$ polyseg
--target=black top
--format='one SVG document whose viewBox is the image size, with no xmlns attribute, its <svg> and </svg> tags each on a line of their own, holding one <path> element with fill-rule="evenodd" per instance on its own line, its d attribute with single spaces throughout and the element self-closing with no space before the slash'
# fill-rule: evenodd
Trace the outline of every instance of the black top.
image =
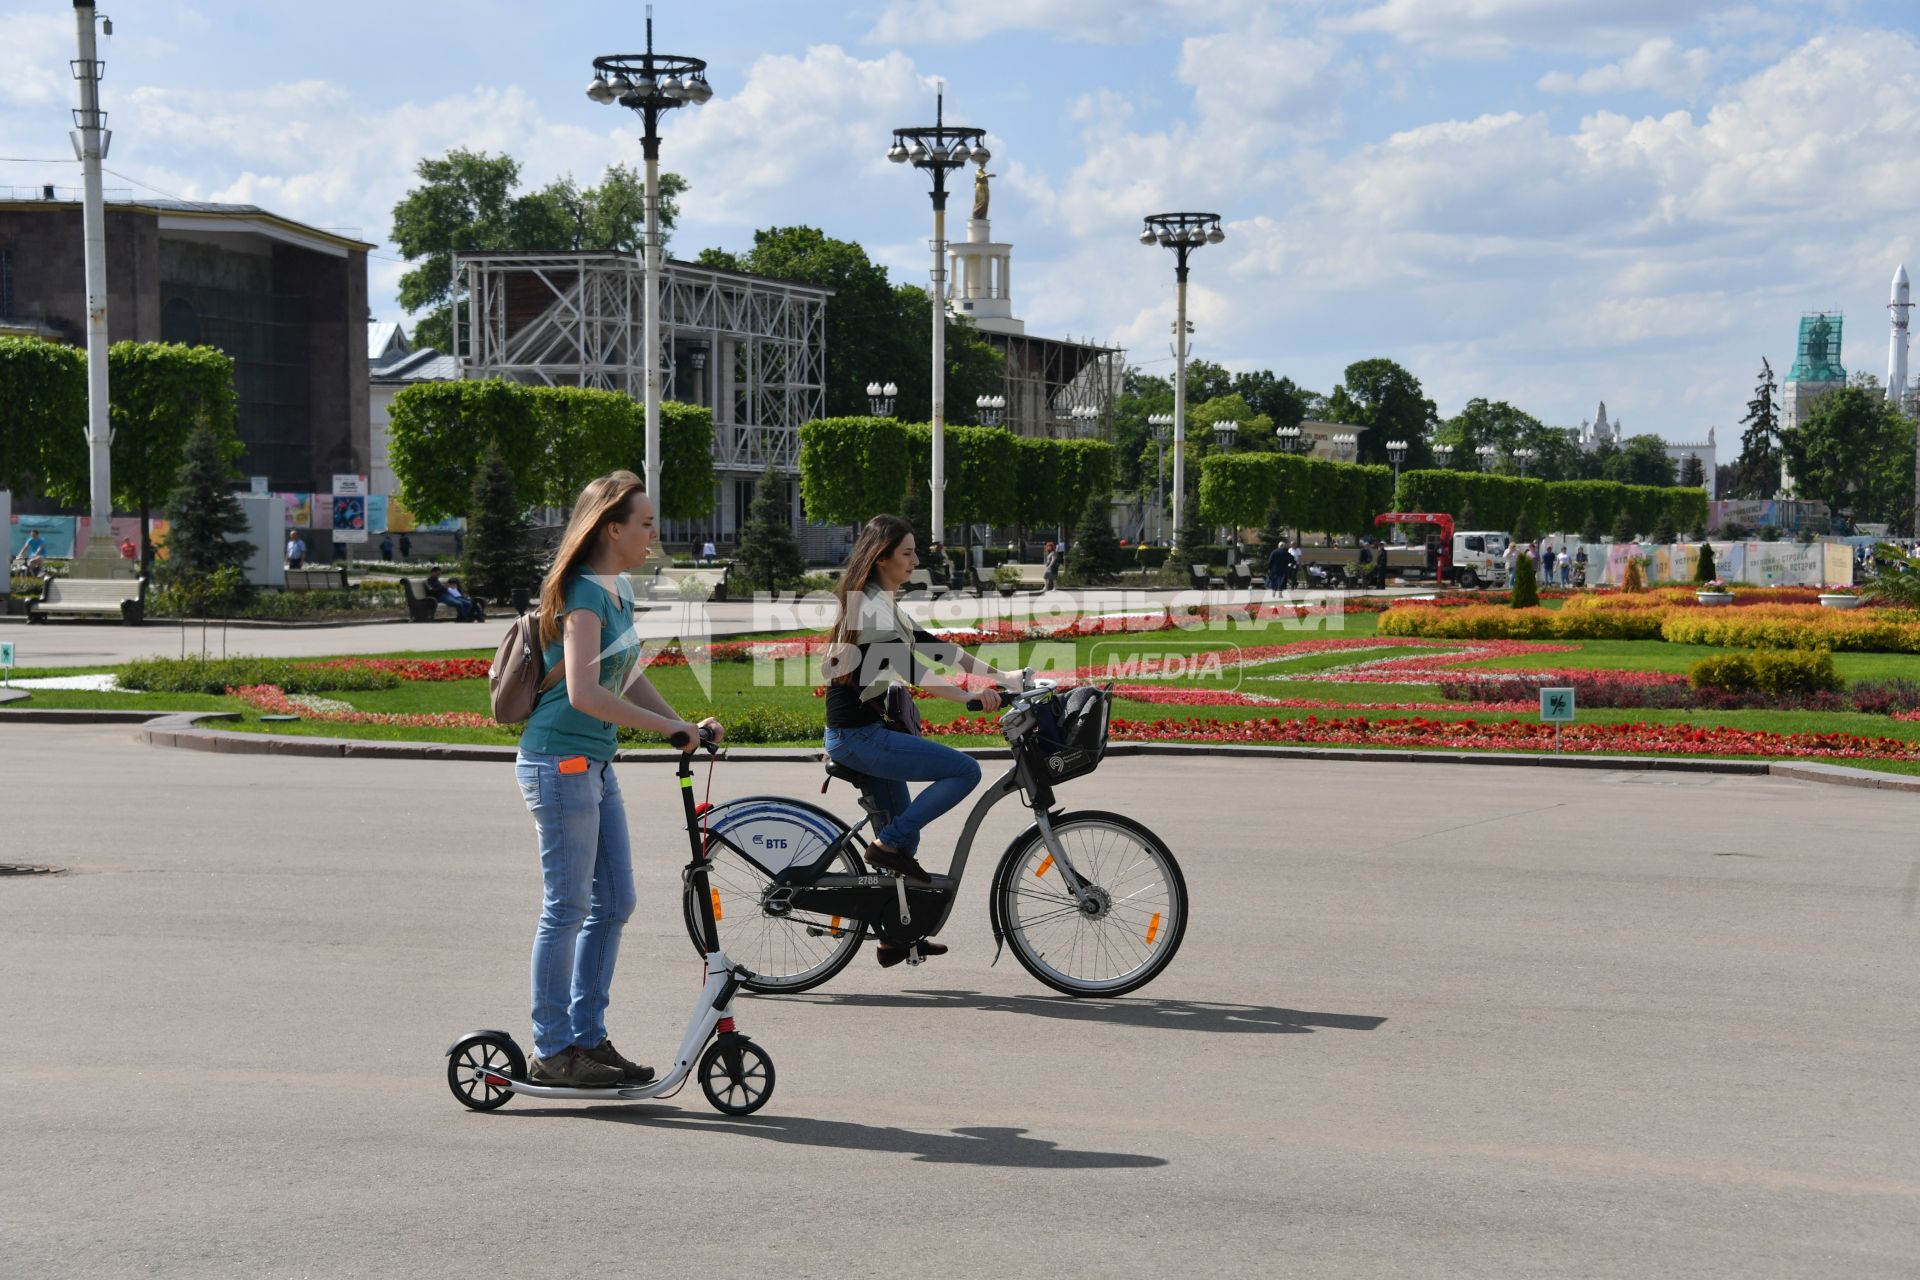
<svg viewBox="0 0 1920 1280">
<path fill-rule="evenodd" d="M 861 606 L 862 616 L 849 631 L 857 661 L 849 673 L 853 679 L 838 683 L 830 675 L 826 690 L 826 727 L 830 729 L 855 729 L 883 721 L 885 692 L 895 676 L 909 685 L 917 683 L 920 673 L 916 654 L 941 663 L 955 663 L 962 649 L 916 626 L 898 612 L 889 595 L 876 585 L 867 587 Z"/>
</svg>

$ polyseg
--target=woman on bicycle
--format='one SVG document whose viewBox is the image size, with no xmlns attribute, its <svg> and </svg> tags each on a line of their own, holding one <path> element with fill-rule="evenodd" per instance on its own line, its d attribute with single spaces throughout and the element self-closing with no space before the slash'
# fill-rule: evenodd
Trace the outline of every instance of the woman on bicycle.
<svg viewBox="0 0 1920 1280">
<path fill-rule="evenodd" d="M 879 779 L 890 821 L 865 854 L 868 864 L 928 884 L 931 878 L 916 858 L 921 829 L 964 799 L 980 779 L 980 767 L 971 757 L 888 719 L 889 689 L 897 682 L 961 703 L 977 697 L 987 713 L 999 708 L 997 689 L 970 691 L 928 671 L 916 658 L 928 659 L 1011 684 L 1016 678 L 919 628 L 900 613 L 894 597 L 919 563 L 911 526 L 896 515 L 878 515 L 860 533 L 835 591 L 840 608 L 829 641 L 824 668 L 827 678 L 825 747 L 831 760 Z M 905 949 L 882 944 L 877 956 L 884 967 L 906 958 Z M 923 955 L 943 954 L 948 948 L 929 940 L 919 943 Z M 911 800 L 908 781 L 932 782 Z"/>
<path fill-rule="evenodd" d="M 617 470 L 588 483 L 578 498 L 539 596 L 539 627 L 547 668 L 561 675 L 539 698 L 520 738 L 516 776 L 537 830 L 544 892 L 531 963 L 534 1058 L 529 1074 L 535 1083 L 573 1087 L 604 1087 L 647 1082 L 654 1072 L 619 1055 L 605 1033 L 605 1015 L 621 932 L 636 905 L 628 827 L 619 785 L 612 768 L 618 726 L 688 737 L 683 750 L 693 750 L 700 728 L 679 716 L 636 668 L 639 656 L 631 585 L 624 574 L 644 562 L 655 535 L 653 507 L 637 475 Z M 719 737 L 718 722 L 702 721 Z"/>
</svg>

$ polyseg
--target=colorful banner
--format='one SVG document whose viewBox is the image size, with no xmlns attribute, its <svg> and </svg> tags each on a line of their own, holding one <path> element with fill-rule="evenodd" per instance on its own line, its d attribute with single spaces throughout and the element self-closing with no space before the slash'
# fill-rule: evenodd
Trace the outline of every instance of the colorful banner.
<svg viewBox="0 0 1920 1280">
<path fill-rule="evenodd" d="M 371 531 L 389 531 L 389 501 L 386 495 L 369 495 L 366 500 L 367 507 L 366 516 L 367 528 Z"/>
<path fill-rule="evenodd" d="M 288 528 L 305 528 L 311 525 L 313 506 L 312 495 L 307 493 L 281 493 L 279 496 L 286 507 L 286 523 Z"/>
<path fill-rule="evenodd" d="M 77 531 L 77 518 L 71 516 L 15 515 L 12 520 L 10 543 L 10 558 L 17 558 L 29 537 L 37 530 L 46 549 L 44 555 L 49 558 L 70 559 L 74 554 Z"/>
<path fill-rule="evenodd" d="M 1853 549 L 1845 543 L 1825 542 L 1806 545 L 1790 542 L 1712 542 L 1716 577 L 1723 582 L 1740 582 L 1760 586 L 1810 585 L 1854 585 Z M 1698 562 L 1698 544 L 1688 543 L 1665 546 L 1642 544 L 1585 544 L 1588 556 L 1588 585 L 1622 585 L 1629 556 L 1643 561 L 1643 575 L 1648 585 L 1692 583 Z M 1568 544 L 1569 551 L 1580 544 Z"/>
<path fill-rule="evenodd" d="M 414 532 L 417 528 L 417 522 L 412 512 L 394 496 L 377 496 L 375 500 L 385 504 L 384 522 L 377 526 L 391 533 Z"/>
</svg>

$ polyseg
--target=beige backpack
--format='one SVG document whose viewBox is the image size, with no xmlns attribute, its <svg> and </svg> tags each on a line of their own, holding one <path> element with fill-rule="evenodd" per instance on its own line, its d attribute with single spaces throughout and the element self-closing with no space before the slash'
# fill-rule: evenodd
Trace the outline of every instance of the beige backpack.
<svg viewBox="0 0 1920 1280">
<path fill-rule="evenodd" d="M 540 613 L 535 607 L 517 617 L 501 640 L 488 674 L 491 712 L 497 723 L 504 725 L 520 725 L 530 717 L 540 697 L 557 683 L 565 673 L 562 665 L 547 671 L 543 646 L 539 639 Z"/>
</svg>

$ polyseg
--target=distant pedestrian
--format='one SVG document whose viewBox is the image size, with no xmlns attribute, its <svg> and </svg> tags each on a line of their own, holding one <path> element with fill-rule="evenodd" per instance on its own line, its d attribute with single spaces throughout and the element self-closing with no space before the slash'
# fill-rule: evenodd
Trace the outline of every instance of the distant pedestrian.
<svg viewBox="0 0 1920 1280">
<path fill-rule="evenodd" d="M 1044 589 L 1049 592 L 1056 589 L 1061 557 L 1060 550 L 1055 542 L 1049 540 L 1045 545 L 1043 568 Z"/>
<path fill-rule="evenodd" d="M 412 543 L 409 534 L 402 532 L 398 541 L 398 549 L 401 560 L 410 561 L 412 557 Z"/>
<path fill-rule="evenodd" d="M 1560 580 L 1563 587 L 1570 585 L 1573 565 L 1573 554 L 1563 549 L 1559 559 L 1559 566 Z"/>
<path fill-rule="evenodd" d="M 1284 543 L 1274 547 L 1267 560 L 1265 579 L 1266 588 L 1271 593 L 1283 592 L 1286 588 L 1290 558 L 1289 550 Z"/>
<path fill-rule="evenodd" d="M 304 547 L 297 533 L 289 534 L 286 545 L 285 552 L 286 563 L 288 568 L 299 569 L 303 567 L 304 557 Z"/>
<path fill-rule="evenodd" d="M 394 557 L 395 546 L 391 537 L 384 537 L 379 545 L 380 554 L 383 561 L 391 562 Z"/>
<path fill-rule="evenodd" d="M 717 558 L 717 546 L 710 537 L 704 542 L 702 550 L 702 561 L 711 565 Z"/>
<path fill-rule="evenodd" d="M 129 561 L 135 561 L 138 557 L 138 545 L 129 537 L 123 537 L 119 547 L 119 551 L 122 558 Z"/>
</svg>

